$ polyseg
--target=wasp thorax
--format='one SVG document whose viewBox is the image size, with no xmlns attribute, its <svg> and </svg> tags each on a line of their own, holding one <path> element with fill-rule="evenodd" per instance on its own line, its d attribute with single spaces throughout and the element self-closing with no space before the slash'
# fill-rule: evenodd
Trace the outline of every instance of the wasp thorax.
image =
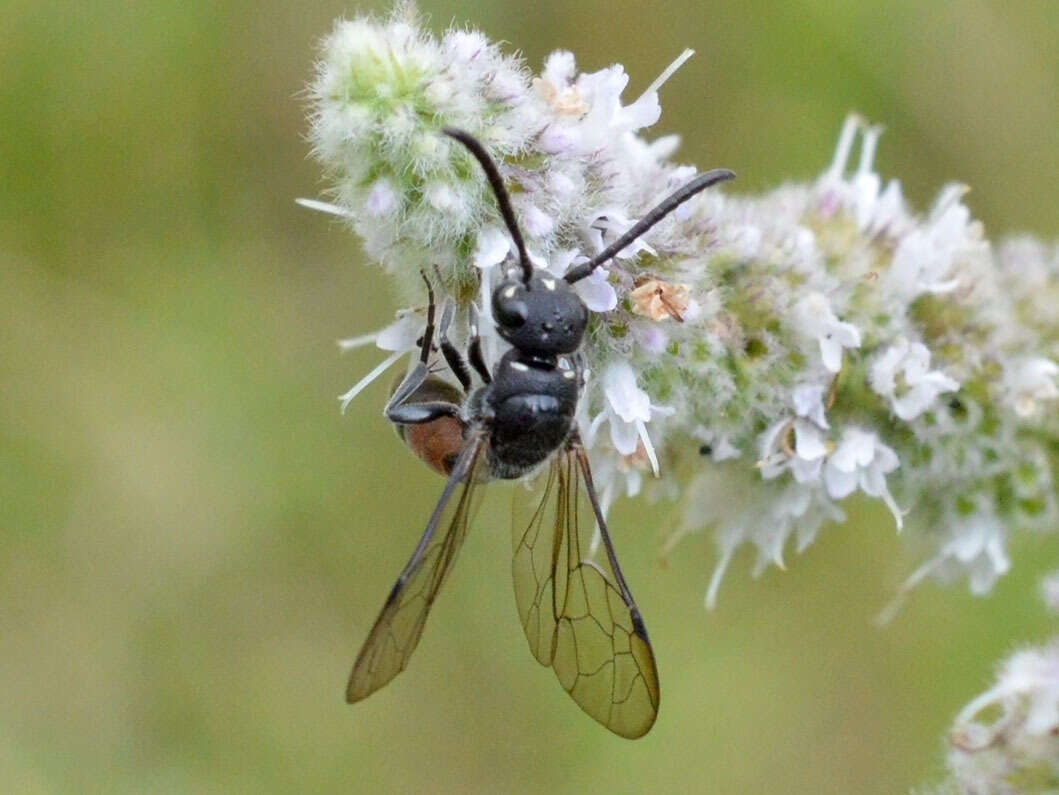
<svg viewBox="0 0 1059 795">
<path fill-rule="evenodd" d="M 533 274 L 527 283 L 518 277 L 506 279 L 493 292 L 492 307 L 499 334 L 516 348 L 533 353 L 551 354 L 572 353 L 580 347 L 588 317 L 588 311 L 581 300 L 565 280 L 546 274 Z"/>
</svg>

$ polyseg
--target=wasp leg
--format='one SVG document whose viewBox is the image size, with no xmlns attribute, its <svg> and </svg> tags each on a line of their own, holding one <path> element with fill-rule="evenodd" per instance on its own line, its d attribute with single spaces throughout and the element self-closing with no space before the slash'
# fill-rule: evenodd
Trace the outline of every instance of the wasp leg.
<svg viewBox="0 0 1059 795">
<path fill-rule="evenodd" d="M 429 373 L 428 362 L 433 342 L 435 327 L 435 314 L 436 310 L 434 290 L 425 272 L 420 272 L 426 285 L 428 298 L 426 327 L 420 341 L 420 360 L 394 391 L 384 410 L 384 414 L 392 421 L 401 421 L 391 418 L 391 411 L 404 404 L 413 393 L 423 384 Z"/>
<path fill-rule="evenodd" d="M 427 322 L 421 341 L 420 360 L 393 393 L 384 410 L 384 414 L 392 423 L 409 424 L 421 424 L 446 416 L 460 417 L 460 405 L 444 401 L 433 401 L 409 403 L 409 399 L 422 385 L 429 374 L 428 362 L 435 331 L 435 316 L 436 308 L 434 291 L 426 273 L 421 273 L 428 293 Z M 443 317 L 442 321 L 444 334 L 451 317 Z"/>
<path fill-rule="evenodd" d="M 392 407 L 388 406 L 385 412 L 386 417 L 393 423 L 406 424 L 418 424 L 427 423 L 442 417 L 449 416 L 459 419 L 461 414 L 461 410 L 459 405 L 442 401 L 407 403 Z"/>
<path fill-rule="evenodd" d="M 420 361 L 423 365 L 427 364 L 432 345 L 435 328 L 435 312 L 436 308 L 434 291 L 430 282 L 425 273 L 421 270 L 421 275 L 425 283 L 428 297 L 427 316 L 427 323 L 421 341 Z"/>
<path fill-rule="evenodd" d="M 441 322 L 438 329 L 439 343 L 442 352 L 451 370 L 458 380 L 465 392 L 470 392 L 472 385 L 470 372 L 465 361 L 448 337 L 448 329 L 455 313 L 455 304 L 449 299 L 443 309 Z"/>
<path fill-rule="evenodd" d="M 461 410 L 459 404 L 443 401 L 407 402 L 423 384 L 429 375 L 428 365 L 419 361 L 394 392 L 384 409 L 384 416 L 393 423 L 408 424 L 416 424 L 425 423 L 444 416 L 460 417 Z"/>
<path fill-rule="evenodd" d="M 485 384 L 491 383 L 491 375 L 488 368 L 485 363 L 481 348 L 481 342 L 478 327 L 478 316 L 473 304 L 470 309 L 470 333 L 471 335 L 468 347 L 468 359 Z"/>
</svg>

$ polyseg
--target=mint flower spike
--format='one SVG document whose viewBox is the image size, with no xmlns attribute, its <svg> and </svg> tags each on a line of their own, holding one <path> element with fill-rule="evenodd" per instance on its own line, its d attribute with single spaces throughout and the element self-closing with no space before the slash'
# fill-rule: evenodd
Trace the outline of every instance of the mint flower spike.
<svg viewBox="0 0 1059 795">
<path fill-rule="evenodd" d="M 1004 793 L 1027 792 L 1054 792 L 1059 785 L 1059 637 L 1049 643 L 1016 651 L 999 666 L 995 684 L 966 704 L 956 717 L 949 735 L 948 765 L 955 785 L 962 792 Z M 1054 611 L 1059 611 L 1055 593 L 1059 588 L 1058 571 L 1043 582 L 1042 589 L 1046 604 Z"/>
<path fill-rule="evenodd" d="M 1011 566 L 1006 544 L 1016 532 L 1054 530 L 1059 519 L 1053 468 L 1059 430 L 1059 249 L 1025 237 L 993 246 L 965 203 L 967 187 L 945 185 L 926 214 L 910 209 L 897 180 L 882 178 L 873 165 L 883 129 L 851 114 L 818 178 L 751 197 L 702 192 L 643 233 L 651 208 L 693 179 L 699 169 L 671 161 L 679 139 L 648 137 L 661 112 L 659 88 L 676 83 L 686 50 L 632 103 L 622 100 L 628 77 L 621 65 L 583 74 L 569 51 L 548 55 L 539 74 L 473 29 L 454 29 L 435 37 L 405 4 L 388 18 L 341 21 L 325 40 L 311 89 L 310 141 L 331 185 L 327 200 L 298 202 L 339 218 L 356 232 L 369 259 L 383 268 L 414 307 L 422 304 L 421 270 L 440 274 L 439 297 L 457 307 L 450 335 L 459 346 L 477 326 L 487 363 L 506 350 L 491 321 L 490 293 L 507 268 L 523 260 L 572 281 L 591 313 L 583 354 L 588 373 L 577 416 L 605 508 L 623 494 L 673 500 L 679 521 L 664 550 L 677 555 L 684 535 L 710 530 L 721 553 L 712 575 L 703 574 L 707 605 L 713 605 L 735 551 L 745 544 L 756 548 L 755 575 L 810 546 L 825 525 L 846 522 L 845 500 L 858 494 L 880 501 L 906 536 L 926 540 L 926 562 L 912 568 L 894 604 L 925 579 L 965 579 L 974 593 L 985 593 Z M 413 347 L 423 319 L 410 307 L 402 311 L 402 333 L 365 335 L 345 345 L 376 343 L 385 356 L 341 398 L 345 405 Z M 495 160 L 523 240 L 513 239 L 485 179 L 463 146 L 444 135 L 445 128 L 465 129 Z"/>
</svg>

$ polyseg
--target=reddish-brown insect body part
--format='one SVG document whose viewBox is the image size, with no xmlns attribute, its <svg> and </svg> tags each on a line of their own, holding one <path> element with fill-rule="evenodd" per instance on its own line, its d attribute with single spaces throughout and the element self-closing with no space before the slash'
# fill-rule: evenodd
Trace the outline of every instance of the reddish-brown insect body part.
<svg viewBox="0 0 1059 795">
<path fill-rule="evenodd" d="M 442 417 L 424 424 L 403 426 L 399 432 L 414 454 L 435 471 L 444 476 L 450 473 L 465 444 L 461 422 L 453 417 Z"/>
<path fill-rule="evenodd" d="M 439 474 L 448 476 L 466 443 L 463 423 L 455 417 L 443 416 L 429 422 L 418 424 L 394 424 L 398 435 L 418 458 Z M 457 402 L 462 399 L 461 393 L 454 386 L 439 378 L 429 376 L 409 399 L 412 403 L 442 400 Z M 394 384 L 394 390 L 400 382 L 399 378 Z"/>
</svg>

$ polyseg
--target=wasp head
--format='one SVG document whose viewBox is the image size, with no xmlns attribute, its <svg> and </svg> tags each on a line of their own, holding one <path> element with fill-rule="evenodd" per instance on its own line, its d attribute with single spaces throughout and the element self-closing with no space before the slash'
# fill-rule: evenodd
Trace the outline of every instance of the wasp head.
<svg viewBox="0 0 1059 795">
<path fill-rule="evenodd" d="M 497 286 L 492 295 L 492 309 L 499 335 L 518 349 L 530 353 L 552 355 L 574 353 L 581 344 L 588 318 L 588 310 L 569 284 L 549 274 L 534 273 L 527 279 L 513 273 Z"/>
</svg>

